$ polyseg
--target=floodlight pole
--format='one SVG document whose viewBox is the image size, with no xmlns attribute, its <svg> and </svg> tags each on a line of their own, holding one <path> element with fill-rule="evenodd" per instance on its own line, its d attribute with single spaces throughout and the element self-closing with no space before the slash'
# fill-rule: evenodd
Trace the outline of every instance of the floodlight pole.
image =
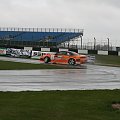
<svg viewBox="0 0 120 120">
<path fill-rule="evenodd" d="M 94 36 L 94 51 L 96 48 L 96 38 Z"/>
<path fill-rule="evenodd" d="M 108 42 L 108 52 L 109 50 L 109 38 L 107 38 Z"/>
<path fill-rule="evenodd" d="M 82 48 L 82 35 L 80 36 L 81 40 L 81 50 Z"/>
</svg>

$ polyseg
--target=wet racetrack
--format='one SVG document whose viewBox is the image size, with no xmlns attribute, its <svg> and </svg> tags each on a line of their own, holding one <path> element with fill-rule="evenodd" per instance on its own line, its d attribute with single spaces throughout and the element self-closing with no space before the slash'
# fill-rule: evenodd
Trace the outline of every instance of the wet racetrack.
<svg viewBox="0 0 120 120">
<path fill-rule="evenodd" d="M 46 70 L 1 70 L 0 73 L 0 91 L 32 91 L 51 90 L 75 90 L 102 89 L 120 89 L 120 67 L 111 67 L 101 66 L 91 65 L 87 65 L 87 68 L 85 69 L 60 69 L 50 70 L 52 69 Z"/>
</svg>

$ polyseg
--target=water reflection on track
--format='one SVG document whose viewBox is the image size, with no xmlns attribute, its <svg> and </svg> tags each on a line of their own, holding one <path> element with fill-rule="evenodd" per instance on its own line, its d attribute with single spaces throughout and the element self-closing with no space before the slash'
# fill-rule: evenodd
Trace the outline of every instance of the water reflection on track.
<svg viewBox="0 0 120 120">
<path fill-rule="evenodd" d="M 110 67 L 91 65 L 87 65 L 87 69 L 67 69 L 49 70 L 1 70 L 0 73 L 0 91 L 24 91 L 28 90 L 32 91 L 51 90 L 77 90 L 96 89 L 120 89 L 120 68 L 114 67 Z"/>
</svg>

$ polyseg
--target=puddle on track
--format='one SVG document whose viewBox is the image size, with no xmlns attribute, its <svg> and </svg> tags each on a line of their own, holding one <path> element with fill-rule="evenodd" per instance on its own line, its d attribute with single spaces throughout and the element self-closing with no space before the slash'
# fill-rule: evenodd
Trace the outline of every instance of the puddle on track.
<svg viewBox="0 0 120 120">
<path fill-rule="evenodd" d="M 99 89 L 120 89 L 120 68 L 118 67 L 99 66 L 95 65 L 87 65 L 87 69 L 60 69 L 38 70 L 1 70 L 0 73 L 0 91 L 25 91 L 27 90 L 32 91 L 51 90 L 80 90 Z"/>
</svg>

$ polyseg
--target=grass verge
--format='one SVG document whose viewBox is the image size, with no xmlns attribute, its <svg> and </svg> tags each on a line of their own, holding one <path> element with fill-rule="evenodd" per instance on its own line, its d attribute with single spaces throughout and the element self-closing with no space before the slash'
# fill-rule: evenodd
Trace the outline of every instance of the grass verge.
<svg viewBox="0 0 120 120">
<path fill-rule="evenodd" d="M 114 101 L 120 101 L 120 90 L 94 90 L 90 91 L 89 90 L 85 91 L 53 91 L 33 92 L 15 92 L 17 93 L 11 92 L 0 92 L 0 120 L 118 120 L 120 117 L 120 110 L 114 110 L 111 106 Z"/>
<path fill-rule="evenodd" d="M 7 61 L 1 61 L 0 59 L 0 70 L 16 70 L 20 69 L 18 70 L 22 69 L 20 70 L 25 69 L 62 69 L 66 68 L 66 69 L 69 67 L 65 66 L 67 67 L 63 66 L 59 66 L 47 64 L 38 64 L 24 63 L 15 62 Z"/>
<path fill-rule="evenodd" d="M 106 65 L 115 66 L 120 66 L 120 56 L 104 55 L 94 55 L 96 56 L 96 60 L 95 63 L 98 64 Z"/>
<path fill-rule="evenodd" d="M 38 64 L 24 63 L 14 62 L 8 61 L 4 61 L 0 60 L 0 70 L 16 70 L 20 69 L 18 70 L 22 69 L 20 70 L 25 69 L 77 69 L 77 67 L 61 65 L 45 64 Z M 108 55 L 109 56 L 103 55 L 95 55 L 96 57 L 95 64 L 101 65 L 116 66 L 120 67 L 120 56 L 116 56 Z"/>
</svg>

